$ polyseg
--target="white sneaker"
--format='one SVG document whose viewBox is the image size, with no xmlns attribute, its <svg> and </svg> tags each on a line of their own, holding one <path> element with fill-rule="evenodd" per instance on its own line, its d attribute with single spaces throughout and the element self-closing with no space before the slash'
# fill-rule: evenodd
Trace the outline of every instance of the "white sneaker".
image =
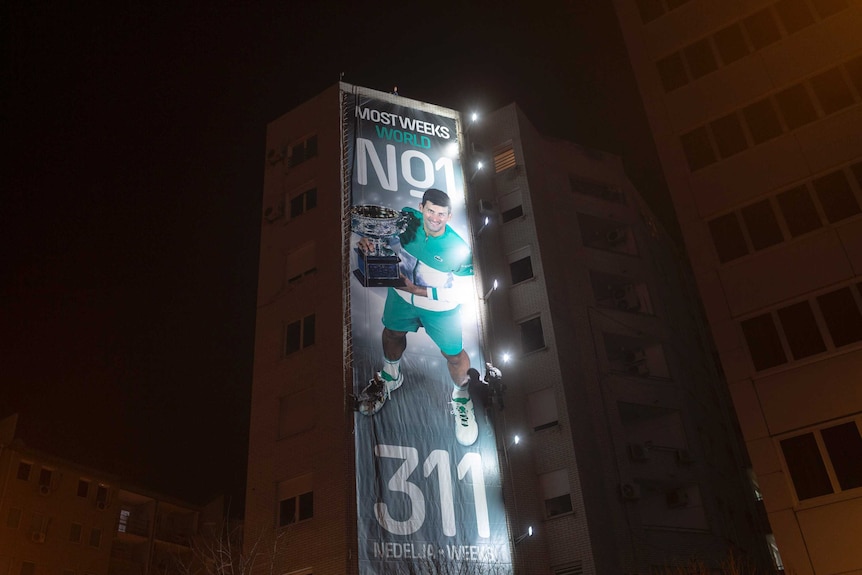
<svg viewBox="0 0 862 575">
<path fill-rule="evenodd" d="M 364 415 L 370 416 L 375 414 L 380 411 L 392 392 L 397 389 L 402 385 L 404 378 L 402 373 L 399 374 L 397 379 L 391 379 L 391 376 L 385 372 L 376 372 L 374 376 L 356 399 L 357 406 L 357 410 Z"/>
<path fill-rule="evenodd" d="M 452 411 L 451 412 L 455 417 L 455 433 L 458 443 L 465 446 L 469 446 L 475 443 L 478 437 L 478 426 L 475 417 L 472 400 L 469 398 L 453 398 L 451 402 Z"/>
</svg>

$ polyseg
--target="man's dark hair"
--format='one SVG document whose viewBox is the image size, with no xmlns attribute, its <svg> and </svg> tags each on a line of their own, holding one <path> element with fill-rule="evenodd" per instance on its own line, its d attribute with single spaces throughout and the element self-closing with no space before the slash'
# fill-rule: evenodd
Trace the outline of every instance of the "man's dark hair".
<svg viewBox="0 0 862 575">
<path fill-rule="evenodd" d="M 451 212 L 451 199 L 446 193 L 438 189 L 430 188 L 424 193 L 422 200 L 423 206 L 426 202 L 430 202 L 436 205 L 449 208 Z"/>
</svg>

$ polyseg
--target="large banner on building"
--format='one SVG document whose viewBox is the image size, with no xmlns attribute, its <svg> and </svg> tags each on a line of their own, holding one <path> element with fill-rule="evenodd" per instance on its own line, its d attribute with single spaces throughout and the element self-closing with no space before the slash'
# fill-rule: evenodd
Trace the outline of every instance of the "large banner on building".
<svg viewBox="0 0 862 575">
<path fill-rule="evenodd" d="M 393 573 L 510 573 L 511 551 L 502 495 L 500 469 L 493 429 L 487 417 L 478 372 L 484 372 L 476 310 L 478 297 L 472 268 L 472 241 L 467 216 L 458 113 L 429 105 L 400 105 L 408 100 L 358 90 L 343 94 L 351 205 L 351 273 L 348 279 L 351 299 L 355 418 L 359 566 L 361 575 Z M 459 386 L 472 377 L 472 385 Z"/>
</svg>

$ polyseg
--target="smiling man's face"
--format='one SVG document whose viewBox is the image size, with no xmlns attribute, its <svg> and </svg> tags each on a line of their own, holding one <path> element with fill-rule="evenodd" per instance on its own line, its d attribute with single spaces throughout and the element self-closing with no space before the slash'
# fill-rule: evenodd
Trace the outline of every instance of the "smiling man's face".
<svg viewBox="0 0 862 575">
<path fill-rule="evenodd" d="M 445 230 L 445 227 L 451 217 L 451 211 L 449 207 L 440 206 L 428 201 L 422 204 L 419 207 L 423 217 L 423 226 L 425 231 L 428 236 L 435 237 L 442 235 Z"/>
</svg>

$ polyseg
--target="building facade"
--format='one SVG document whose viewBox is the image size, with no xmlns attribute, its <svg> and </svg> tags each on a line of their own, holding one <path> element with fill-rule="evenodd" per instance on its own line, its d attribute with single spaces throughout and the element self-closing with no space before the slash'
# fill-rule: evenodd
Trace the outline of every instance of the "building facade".
<svg viewBox="0 0 862 575">
<path fill-rule="evenodd" d="M 216 523 L 221 523 L 220 505 L 213 505 L 205 515 L 202 508 L 130 487 L 117 477 L 29 448 L 15 438 L 16 414 L 0 421 L 0 538 L 0 573 L 10 575 L 180 575 L 194 564 L 193 539 L 199 535 L 204 516 Z"/>
<path fill-rule="evenodd" d="M 712 332 L 785 569 L 798 574 L 855 572 L 862 569 L 862 551 L 858 544 L 862 530 L 862 321 L 860 283 L 862 264 L 862 46 L 858 32 L 862 23 L 862 3 L 844 0 L 749 0 L 731 3 L 711 0 L 616 0 L 615 5 Z"/>
<path fill-rule="evenodd" d="M 466 210 L 475 266 L 477 319 L 481 327 L 481 357 L 470 362 L 483 375 L 483 359 L 502 369 L 502 383 L 491 377 L 474 378 L 471 390 L 480 431 L 493 438 L 496 454 L 484 458 L 486 478 L 497 473 L 502 487 L 507 535 L 505 571 L 524 573 L 645 573 L 697 559 L 716 569 L 732 553 L 758 564 L 768 561 L 766 541 L 726 387 L 715 367 L 690 276 L 679 264 L 679 255 L 625 176 L 619 157 L 541 137 L 514 104 L 457 129 L 466 200 L 460 209 Z M 392 510 L 356 494 L 363 464 L 355 440 L 370 420 L 354 413 L 355 323 L 350 311 L 356 239 L 351 233 L 352 142 L 345 138 L 359 112 L 345 113 L 345 98 L 360 97 L 402 110 L 417 110 L 459 120 L 457 112 L 341 83 L 271 123 L 267 129 L 257 321 L 246 505 L 246 550 L 261 537 L 271 544 L 279 572 L 328 574 L 422 570 L 414 554 L 430 548 L 445 556 L 445 545 L 416 548 L 405 515 L 394 514 L 404 533 L 374 548 L 380 563 L 363 563 L 364 510 L 370 503 L 383 515 Z M 383 473 L 375 480 L 415 502 L 427 500 L 428 518 L 439 501 L 422 483 L 447 460 L 436 449 L 421 473 L 405 454 L 402 475 Z M 481 562 L 482 546 L 467 546 L 464 557 L 478 556 L 477 572 L 493 570 L 493 561 Z M 443 133 L 426 125 L 409 140 L 426 149 L 420 134 Z M 382 153 L 365 165 L 388 174 Z M 464 463 L 472 448 L 463 444 L 450 452 Z M 407 397 L 409 380 L 388 401 Z M 381 124 L 387 117 L 363 116 L 365 121 Z M 377 444 L 373 452 L 380 459 L 388 447 Z M 452 524 L 444 533 L 460 533 L 460 524 Z M 428 181 L 415 171 L 412 180 Z"/>
</svg>

